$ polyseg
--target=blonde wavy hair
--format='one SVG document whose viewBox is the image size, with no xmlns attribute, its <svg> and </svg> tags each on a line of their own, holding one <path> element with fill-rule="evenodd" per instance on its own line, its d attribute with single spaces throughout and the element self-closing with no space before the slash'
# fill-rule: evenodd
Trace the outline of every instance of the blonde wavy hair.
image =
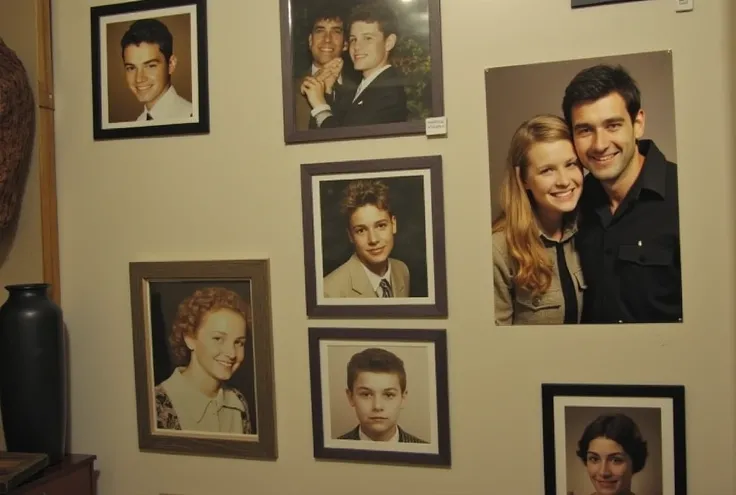
<svg viewBox="0 0 736 495">
<path fill-rule="evenodd" d="M 561 140 L 572 140 L 570 130 L 562 118 L 549 114 L 542 114 L 523 122 L 517 129 L 512 137 L 507 157 L 506 170 L 500 193 L 501 214 L 493 223 L 492 232 L 504 231 L 509 254 L 518 267 L 514 280 L 515 284 L 530 291 L 534 296 L 545 292 L 549 289 L 553 275 L 553 265 L 540 238 L 541 233 L 536 221 L 535 205 L 533 199 L 524 186 L 528 171 L 528 153 L 534 144 L 555 142 Z"/>
</svg>

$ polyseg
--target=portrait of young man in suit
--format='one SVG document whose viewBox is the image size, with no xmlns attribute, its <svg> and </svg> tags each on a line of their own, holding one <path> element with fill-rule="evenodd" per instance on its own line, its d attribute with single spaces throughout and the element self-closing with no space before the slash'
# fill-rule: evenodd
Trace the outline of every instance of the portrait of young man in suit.
<svg viewBox="0 0 736 495">
<path fill-rule="evenodd" d="M 350 405 L 354 409 L 359 425 L 337 438 L 344 440 L 356 440 L 426 444 L 427 442 L 405 431 L 398 424 L 401 411 L 405 406 L 408 394 L 406 373 L 403 361 L 392 352 L 379 348 L 368 348 L 351 356 L 347 366 L 347 382 L 346 395 Z"/>
<path fill-rule="evenodd" d="M 120 42 L 127 86 L 143 107 L 136 121 L 158 121 L 186 119 L 193 115 L 192 103 L 179 95 L 171 82 L 171 78 L 177 66 L 177 58 L 173 51 L 173 36 L 165 24 L 156 19 L 142 19 L 133 23 L 123 36 Z"/>
<path fill-rule="evenodd" d="M 355 250 L 348 260 L 324 277 L 323 283 L 325 297 L 360 298 L 372 298 L 409 297 L 410 289 L 410 274 L 407 265 L 402 261 L 390 257 L 394 244 L 394 237 L 397 231 L 397 218 L 391 209 L 388 186 L 382 180 L 368 179 L 358 179 L 350 182 L 344 190 L 339 210 L 344 219 L 348 237 Z"/>
<path fill-rule="evenodd" d="M 348 24 L 349 28 L 348 49 L 354 69 L 363 75 L 352 97 L 330 104 L 326 98 L 326 82 L 314 76 L 306 76 L 299 90 L 306 95 L 312 109 L 311 114 L 320 128 L 331 128 L 343 126 L 369 125 L 407 121 L 409 116 L 405 86 L 400 73 L 390 62 L 390 55 L 398 40 L 398 20 L 392 9 L 382 1 L 372 0 L 358 4 L 350 13 Z"/>
<path fill-rule="evenodd" d="M 356 76 L 352 68 L 345 66 L 343 57 L 348 47 L 345 25 L 347 14 L 342 2 L 338 0 L 327 0 L 318 2 L 310 11 L 310 33 L 308 37 L 308 45 L 311 61 L 310 69 L 305 73 L 300 74 L 296 77 L 294 86 L 296 90 L 295 101 L 295 124 L 297 130 L 317 129 L 316 119 L 311 115 L 312 108 L 309 103 L 307 96 L 303 91 L 302 85 L 306 77 L 313 77 L 324 82 L 325 86 L 325 99 L 331 105 L 335 105 L 344 98 L 351 99 L 355 93 L 357 87 Z"/>
</svg>

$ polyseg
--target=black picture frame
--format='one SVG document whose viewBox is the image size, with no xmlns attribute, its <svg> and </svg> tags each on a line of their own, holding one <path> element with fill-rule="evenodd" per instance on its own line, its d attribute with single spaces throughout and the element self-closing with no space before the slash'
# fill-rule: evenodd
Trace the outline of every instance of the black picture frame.
<svg viewBox="0 0 736 495">
<path fill-rule="evenodd" d="M 205 134 L 210 132 L 207 30 L 207 0 L 137 0 L 137 1 L 90 7 L 93 114 L 93 137 L 95 141 L 102 140 Z M 146 120 L 143 105 L 128 86 L 119 43 L 131 23 L 143 19 L 155 19 L 163 23 L 172 35 L 173 41 L 174 68 L 170 81 L 178 95 L 169 94 L 166 98 L 174 103 L 162 120 Z M 140 98 L 145 99 L 151 88 L 145 88 Z M 111 56 L 120 61 L 114 65 L 109 62 Z M 152 82 L 154 92 L 157 84 Z M 190 42 L 181 43 L 181 38 Z"/>
<path fill-rule="evenodd" d="M 138 443 L 140 451 L 172 454 L 274 460 L 278 457 L 275 400 L 269 259 L 252 259 L 247 260 L 181 261 L 141 261 L 129 263 L 138 432 Z M 242 361 L 225 383 L 242 394 L 249 417 L 249 433 L 222 433 L 191 429 L 182 421 L 177 425 L 160 422 L 157 412 L 159 402 L 163 412 L 173 410 L 178 422 L 180 416 L 176 411 L 176 398 L 171 399 L 170 409 L 157 396 L 155 386 L 169 382 L 177 367 L 169 335 L 180 304 L 197 290 L 210 287 L 223 288 L 237 293 L 248 304 L 250 315 Z M 206 307 L 207 301 L 225 301 L 216 295 L 206 293 L 189 307 Z M 194 309 L 191 317 L 198 321 Z M 230 309 L 226 303 L 221 306 Z"/>
<path fill-rule="evenodd" d="M 306 310 L 309 317 L 373 318 L 394 317 L 448 317 L 442 166 L 442 157 L 437 155 L 411 157 L 301 164 L 302 205 L 306 296 Z M 397 224 L 396 236 L 392 242 L 391 259 L 397 259 L 406 265 L 409 281 L 406 285 L 408 295 L 389 298 L 367 297 L 346 288 L 347 293 L 339 296 L 328 295 L 324 288 L 325 277 L 340 268 L 343 272 L 354 257 L 355 250 L 349 239 L 344 220 L 339 210 L 339 198 L 347 183 L 359 179 L 379 179 L 395 192 L 388 194 Z"/>
<path fill-rule="evenodd" d="M 576 470 L 585 470 L 585 465 L 576 453 L 567 452 L 568 448 L 579 449 L 579 440 L 586 437 L 586 425 L 591 425 L 591 432 L 597 431 L 596 418 L 622 412 L 626 417 L 629 425 L 634 424 L 647 444 L 648 454 L 643 469 L 633 475 L 633 482 L 647 483 L 657 488 L 644 489 L 633 487 L 635 493 L 669 493 L 675 495 L 687 495 L 685 392 L 684 385 L 645 384 L 641 385 L 546 383 L 541 386 L 545 495 L 566 495 L 574 491 L 560 479 L 566 479 L 571 467 L 563 459 L 575 458 Z M 587 485 L 582 490 L 592 491 L 589 479 Z M 642 476 L 646 471 L 646 482 Z M 632 457 L 640 457 L 641 452 Z"/>
<path fill-rule="evenodd" d="M 398 67 L 405 83 L 409 113 L 406 121 L 361 125 L 353 125 L 330 128 L 310 129 L 297 117 L 300 77 L 309 67 L 308 42 L 311 26 L 305 26 L 309 18 L 309 6 L 323 0 L 279 0 L 281 31 L 282 100 L 283 106 L 284 141 L 287 145 L 311 142 L 424 134 L 426 130 L 425 118 L 444 116 L 444 96 L 440 0 L 419 0 L 424 11 L 419 15 L 412 11 L 417 3 L 410 4 L 396 0 L 384 0 L 395 10 L 401 26 L 414 26 L 410 35 L 399 39 L 396 47 L 393 65 Z M 352 61 L 346 51 L 343 56 L 347 70 L 352 70 Z M 352 72 L 358 82 L 362 76 L 360 72 Z M 341 0 L 351 5 L 359 0 Z M 310 108 L 305 99 L 307 112 Z"/>
<path fill-rule="evenodd" d="M 451 454 L 447 348 L 446 330 L 441 329 L 332 328 L 310 327 L 309 331 L 309 354 L 314 457 L 320 459 L 396 464 L 451 467 Z M 419 399 L 412 398 L 412 393 L 428 398 L 429 423 L 435 425 L 428 436 L 420 433 L 423 428 L 409 429 L 400 433 L 411 437 L 393 442 L 363 441 L 359 438 L 337 438 L 358 436 L 358 425 L 344 435 L 338 435 L 342 430 L 333 432 L 332 422 L 339 414 L 331 412 L 347 405 L 347 399 L 344 394 L 346 386 L 346 369 L 341 367 L 332 376 L 330 363 L 345 365 L 353 350 L 364 350 L 370 348 L 378 348 L 392 352 L 402 360 L 406 375 L 406 389 L 409 400 L 415 403 L 414 418 L 421 418 Z M 337 408 L 332 400 L 326 410 L 325 395 L 332 397 L 336 389 L 341 401 L 346 401 Z M 424 387 L 417 385 L 415 370 L 426 370 L 427 381 Z M 402 410 L 398 421 L 400 430 L 407 426 L 409 411 L 407 407 Z M 419 367 L 423 351 L 428 356 L 426 369 Z M 327 349 L 327 357 L 323 356 L 322 347 Z M 333 347 L 338 352 L 329 355 Z M 422 421 L 415 421 L 410 425 L 417 425 Z M 326 441 L 326 431 L 331 438 Z M 426 393 L 418 392 L 424 388 Z"/>
</svg>

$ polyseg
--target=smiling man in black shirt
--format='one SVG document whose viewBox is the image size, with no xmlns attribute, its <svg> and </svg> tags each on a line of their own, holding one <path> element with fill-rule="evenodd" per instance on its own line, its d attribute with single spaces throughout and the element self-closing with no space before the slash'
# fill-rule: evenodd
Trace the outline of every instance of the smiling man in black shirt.
<svg viewBox="0 0 736 495">
<path fill-rule="evenodd" d="M 566 88 L 562 106 L 565 118 L 571 129 L 577 154 L 588 173 L 584 183 L 580 205 L 581 217 L 576 242 L 587 287 L 584 297 L 582 323 L 650 323 L 682 321 L 682 302 L 677 172 L 677 165 L 668 161 L 652 140 L 643 139 L 645 120 L 638 87 L 630 75 L 620 66 L 597 65 L 586 69 L 577 74 Z"/>
</svg>

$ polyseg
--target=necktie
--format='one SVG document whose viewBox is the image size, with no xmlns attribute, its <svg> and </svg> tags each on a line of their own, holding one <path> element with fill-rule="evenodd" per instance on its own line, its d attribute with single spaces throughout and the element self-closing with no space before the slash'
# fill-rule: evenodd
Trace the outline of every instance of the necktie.
<svg viewBox="0 0 736 495">
<path fill-rule="evenodd" d="M 382 279 L 379 285 L 382 289 L 382 297 L 386 298 L 387 297 L 393 297 L 393 295 L 391 287 L 389 283 L 386 279 Z"/>
<path fill-rule="evenodd" d="M 146 115 L 146 120 L 151 121 L 149 120 L 153 120 L 153 118 L 150 113 L 147 112 Z"/>
</svg>

